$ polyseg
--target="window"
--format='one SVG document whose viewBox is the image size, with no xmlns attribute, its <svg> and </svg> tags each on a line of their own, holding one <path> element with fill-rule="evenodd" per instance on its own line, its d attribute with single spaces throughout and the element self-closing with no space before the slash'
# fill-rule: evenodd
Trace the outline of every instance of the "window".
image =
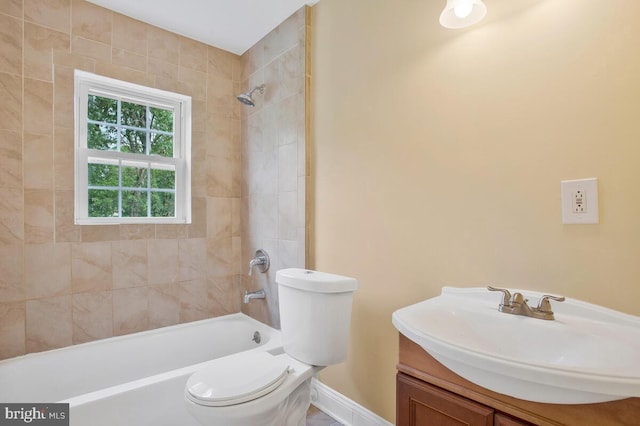
<svg viewBox="0 0 640 426">
<path fill-rule="evenodd" d="M 108 78 L 75 70 L 75 224 L 155 223 L 191 223 L 190 169 L 191 115 L 191 97 Z"/>
</svg>

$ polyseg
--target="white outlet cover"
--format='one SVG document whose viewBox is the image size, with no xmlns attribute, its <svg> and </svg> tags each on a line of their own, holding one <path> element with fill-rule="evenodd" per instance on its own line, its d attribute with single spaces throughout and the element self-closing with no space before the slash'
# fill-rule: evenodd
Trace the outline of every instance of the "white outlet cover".
<svg viewBox="0 0 640 426">
<path fill-rule="evenodd" d="M 595 224 L 599 223 L 597 178 L 587 178 L 589 179 L 565 180 L 561 181 L 562 224 Z M 574 195 L 577 191 L 581 191 L 584 196 L 584 201 L 585 211 L 581 213 L 574 212 L 573 207 L 573 201 Z"/>
</svg>

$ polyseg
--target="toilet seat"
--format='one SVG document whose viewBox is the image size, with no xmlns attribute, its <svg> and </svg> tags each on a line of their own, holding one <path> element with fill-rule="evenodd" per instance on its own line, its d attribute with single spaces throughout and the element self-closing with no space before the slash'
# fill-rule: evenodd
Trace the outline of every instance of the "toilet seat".
<svg viewBox="0 0 640 426">
<path fill-rule="evenodd" d="M 246 352 L 212 361 L 210 365 L 192 375 L 187 381 L 185 393 L 188 399 L 199 405 L 214 407 L 221 407 L 239 404 L 259 398 L 277 389 L 286 379 L 290 371 L 288 359 L 284 357 L 276 357 L 267 352 Z"/>
</svg>

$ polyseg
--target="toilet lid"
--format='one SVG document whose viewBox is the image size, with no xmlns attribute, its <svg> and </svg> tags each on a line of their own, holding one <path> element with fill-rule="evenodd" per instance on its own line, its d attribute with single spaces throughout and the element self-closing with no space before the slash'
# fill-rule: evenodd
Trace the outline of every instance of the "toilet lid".
<svg viewBox="0 0 640 426">
<path fill-rule="evenodd" d="M 276 389 L 286 378 L 289 372 L 289 366 L 286 359 L 282 357 L 275 357 L 267 352 L 240 353 L 213 361 L 211 365 L 193 374 L 187 381 L 186 388 L 189 399 L 198 404 L 209 406 L 225 406 L 243 403 L 256 399 Z"/>
</svg>

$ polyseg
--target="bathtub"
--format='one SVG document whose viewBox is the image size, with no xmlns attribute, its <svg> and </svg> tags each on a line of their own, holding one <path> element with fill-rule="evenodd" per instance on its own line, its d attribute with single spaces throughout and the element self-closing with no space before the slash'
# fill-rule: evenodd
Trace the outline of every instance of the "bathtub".
<svg viewBox="0 0 640 426">
<path fill-rule="evenodd" d="M 197 426 L 184 407 L 183 398 L 184 386 L 189 376 L 213 359 L 244 351 L 267 351 L 279 354 L 282 350 L 280 332 L 240 313 L 221 317 L 172 326 L 9 359 L 0 362 L 0 402 L 41 403 L 61 402 L 70 404 L 70 425 L 75 426 L 121 426 L 136 425 Z M 253 340 L 256 330 L 260 335 L 260 344 Z"/>
</svg>

